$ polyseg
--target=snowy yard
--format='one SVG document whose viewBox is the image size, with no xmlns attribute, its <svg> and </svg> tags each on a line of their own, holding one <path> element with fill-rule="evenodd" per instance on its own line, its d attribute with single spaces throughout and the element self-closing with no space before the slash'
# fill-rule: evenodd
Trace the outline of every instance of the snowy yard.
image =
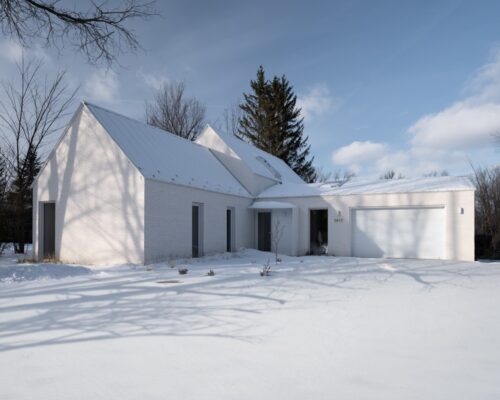
<svg viewBox="0 0 500 400">
<path fill-rule="evenodd" d="M 253 250 L 237 254 L 206 258 L 196 263 L 187 261 L 172 268 L 167 264 L 144 267 L 120 266 L 106 269 L 81 266 L 16 264 L 12 257 L 1 257 L 0 265 L 0 399 L 11 399 L 261 399 L 499 399 L 500 392 L 500 263 L 466 263 L 442 261 L 386 260 L 322 257 L 285 258 L 269 277 L 258 276 L 267 255 Z M 189 268 L 188 275 L 178 275 L 177 268 L 182 265 Z M 205 276 L 211 267 L 216 276 Z"/>
</svg>

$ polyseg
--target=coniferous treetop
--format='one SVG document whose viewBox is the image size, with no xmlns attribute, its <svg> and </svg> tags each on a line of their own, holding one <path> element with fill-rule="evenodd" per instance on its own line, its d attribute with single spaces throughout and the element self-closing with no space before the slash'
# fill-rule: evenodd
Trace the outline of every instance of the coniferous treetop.
<svg viewBox="0 0 500 400">
<path fill-rule="evenodd" d="M 312 165 L 313 158 L 309 159 L 310 147 L 307 143 L 308 137 L 303 135 L 304 125 L 301 110 L 297 106 L 297 98 L 292 86 L 284 75 L 280 77 L 274 76 L 272 80 L 266 80 L 264 69 L 261 65 L 257 72 L 256 79 L 251 81 L 251 93 L 244 93 L 244 101 L 240 106 L 243 114 L 240 120 L 239 136 L 243 139 L 249 141 L 257 147 L 284 160 L 293 170 L 307 182 L 314 181 L 315 171 Z"/>
</svg>

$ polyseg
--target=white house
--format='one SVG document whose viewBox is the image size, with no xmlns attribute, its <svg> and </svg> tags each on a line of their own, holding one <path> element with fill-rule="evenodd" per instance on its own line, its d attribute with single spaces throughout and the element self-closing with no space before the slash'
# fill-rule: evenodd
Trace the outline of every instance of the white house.
<svg viewBox="0 0 500 400">
<path fill-rule="evenodd" d="M 290 255 L 325 254 L 344 256 L 451 259 L 474 260 L 474 187 L 466 177 L 451 177 L 366 181 L 353 180 L 347 183 L 306 184 L 281 160 L 230 135 L 221 135 L 208 126 L 194 143 L 89 103 L 82 103 L 36 179 L 33 190 L 33 250 L 38 259 L 54 257 L 65 262 L 97 264 L 149 263 L 174 257 L 192 257 L 246 247 L 273 251 L 273 239 L 280 232 L 279 252 Z"/>
</svg>

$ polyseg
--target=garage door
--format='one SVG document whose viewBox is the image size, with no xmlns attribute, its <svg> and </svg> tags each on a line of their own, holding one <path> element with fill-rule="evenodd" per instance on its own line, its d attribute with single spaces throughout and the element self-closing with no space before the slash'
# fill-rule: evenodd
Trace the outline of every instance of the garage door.
<svg viewBox="0 0 500 400">
<path fill-rule="evenodd" d="M 434 208 L 382 208 L 356 209 L 352 211 L 352 252 L 354 256 L 361 257 L 419 258 L 430 259 L 443 259 L 445 255 L 445 211 L 443 207 Z"/>
</svg>

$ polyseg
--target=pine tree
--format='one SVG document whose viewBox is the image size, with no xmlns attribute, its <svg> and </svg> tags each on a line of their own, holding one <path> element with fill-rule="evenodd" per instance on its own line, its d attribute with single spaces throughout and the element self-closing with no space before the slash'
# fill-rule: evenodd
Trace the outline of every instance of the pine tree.
<svg viewBox="0 0 500 400">
<path fill-rule="evenodd" d="M 300 116 L 301 109 L 296 106 L 297 98 L 292 87 L 284 75 L 280 78 L 275 76 L 271 81 L 266 80 L 264 69 L 260 66 L 255 80 L 251 82 L 252 93 L 244 94 L 244 103 L 240 105 L 243 115 L 240 121 L 239 137 L 251 142 L 257 147 L 284 160 L 293 170 L 307 182 L 313 182 L 315 178 L 315 170 L 312 165 L 313 159 L 308 160 L 310 147 L 307 143 L 308 138 L 303 136 L 303 120 Z"/>
<path fill-rule="evenodd" d="M 41 167 L 41 163 L 36 151 L 33 147 L 29 147 L 25 155 L 21 161 L 18 168 L 16 168 L 14 177 L 9 194 L 10 205 L 12 209 L 14 223 L 12 229 L 12 234 L 16 253 L 25 253 L 25 242 L 30 239 L 31 235 L 32 201 L 32 185 Z"/>
<path fill-rule="evenodd" d="M 253 92 L 248 94 L 244 93 L 244 103 L 239 105 L 243 115 L 240 120 L 240 124 L 239 133 L 241 138 L 249 141 L 261 149 L 268 147 L 266 137 L 268 132 L 270 115 L 269 92 L 268 83 L 265 78 L 265 74 L 262 66 L 260 66 L 257 72 L 257 76 L 255 81 L 251 81 L 250 85 Z"/>
</svg>

